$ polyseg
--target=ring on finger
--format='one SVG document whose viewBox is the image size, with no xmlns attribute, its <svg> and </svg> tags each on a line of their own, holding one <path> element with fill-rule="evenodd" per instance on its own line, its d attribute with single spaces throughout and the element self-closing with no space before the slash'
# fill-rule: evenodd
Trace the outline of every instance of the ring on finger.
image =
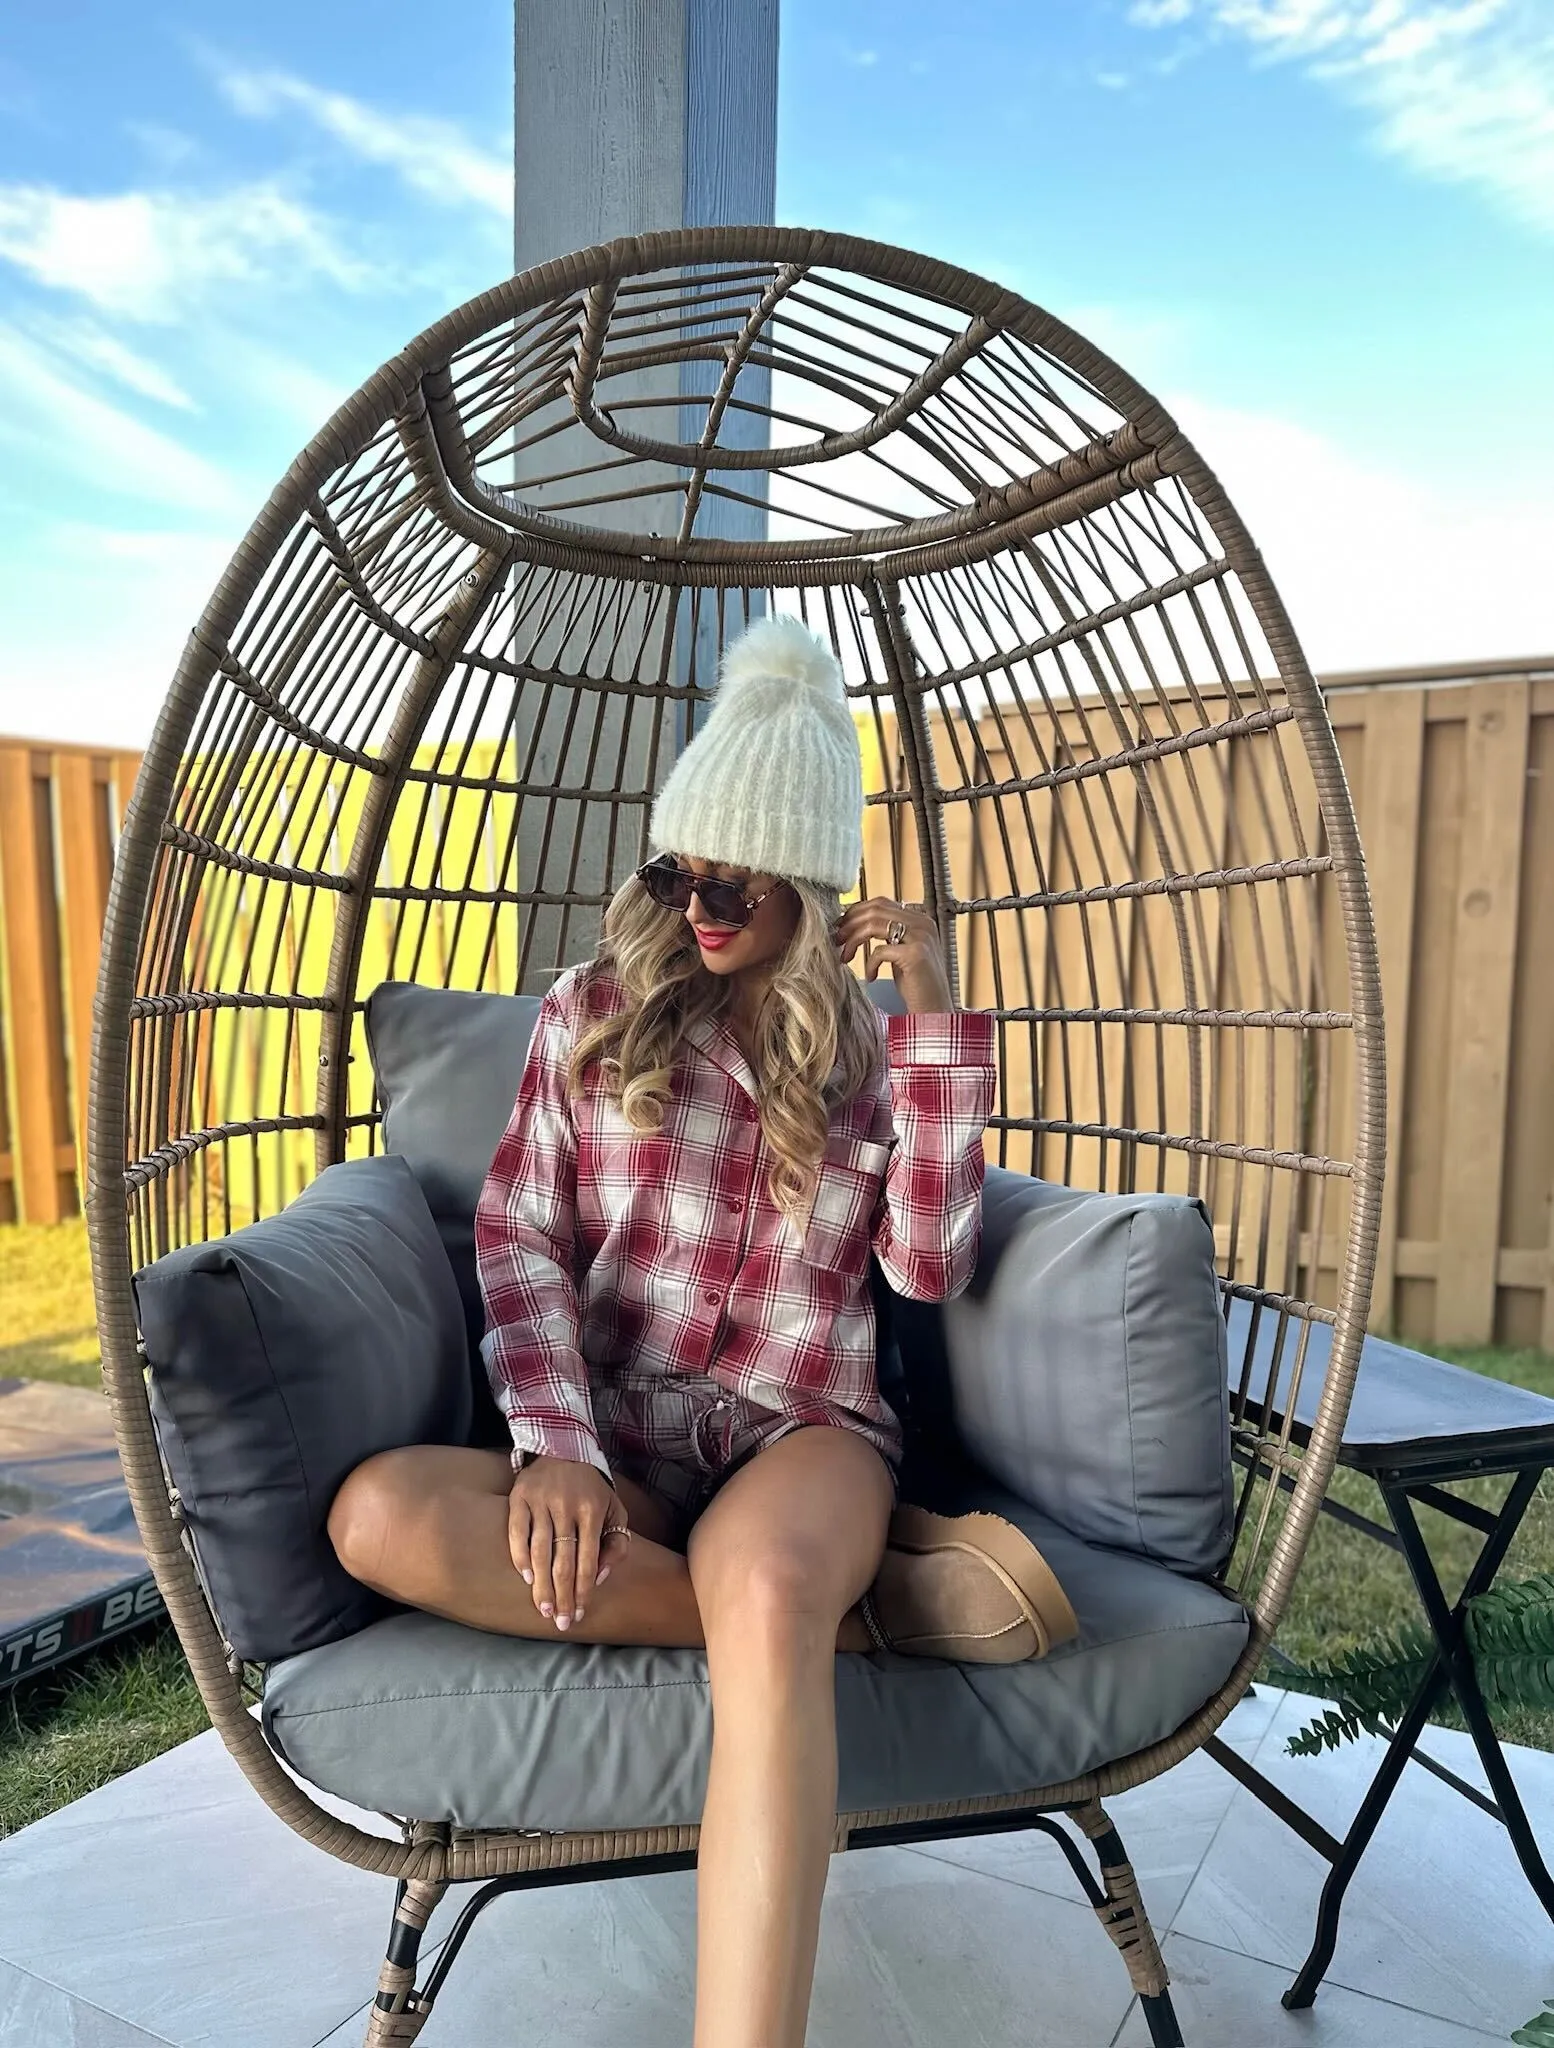
<svg viewBox="0 0 1554 2048">
<path fill-rule="evenodd" d="M 887 944 L 893 947 L 901 944 L 905 937 L 907 928 L 903 920 L 897 919 L 892 921 L 888 927 L 886 936 Z"/>
</svg>

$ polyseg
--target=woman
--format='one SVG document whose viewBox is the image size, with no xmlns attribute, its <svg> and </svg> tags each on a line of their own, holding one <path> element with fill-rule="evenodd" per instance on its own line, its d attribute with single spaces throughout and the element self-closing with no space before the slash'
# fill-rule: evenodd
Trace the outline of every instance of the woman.
<svg viewBox="0 0 1554 2048">
<path fill-rule="evenodd" d="M 836 1804 L 834 1654 L 883 1648 L 997 1662 L 1039 1654 L 1075 1631 L 1071 1610 L 1037 1551 L 1000 1518 L 893 1509 L 901 1432 L 876 1383 L 870 1251 L 899 1292 L 939 1300 L 965 1288 L 979 1247 L 983 1130 L 994 1099 L 992 1019 L 954 1010 L 935 927 L 923 913 L 877 897 L 840 909 L 861 868 L 862 780 L 858 739 L 832 652 L 796 620 L 765 619 L 729 647 L 713 708 L 656 797 L 649 828 L 658 853 L 611 900 L 597 959 L 563 973 L 541 1005 L 512 1117 L 480 1197 L 475 1245 L 488 1322 L 483 1351 L 513 1452 L 416 1448 L 377 1456 L 346 1480 L 329 1530 L 346 1569 L 393 1598 L 490 1630 L 595 1643 L 705 1647 L 715 1728 L 699 1850 L 696 2048 L 801 2048 Z M 869 977 L 888 962 L 909 1015 L 882 1020 L 848 965 L 862 950 Z"/>
</svg>

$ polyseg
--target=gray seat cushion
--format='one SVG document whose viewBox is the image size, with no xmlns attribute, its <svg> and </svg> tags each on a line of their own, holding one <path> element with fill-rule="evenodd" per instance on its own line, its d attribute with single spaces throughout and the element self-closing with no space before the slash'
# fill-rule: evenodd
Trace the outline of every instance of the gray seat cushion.
<svg viewBox="0 0 1554 2048">
<path fill-rule="evenodd" d="M 595 1647 L 507 1638 L 408 1612 L 269 1670 L 262 1711 L 271 1744 L 308 1781 L 366 1808 L 474 1826 L 575 1830 L 693 1824 L 700 1818 L 711 1738 L 706 1662 L 701 1651 Z M 989 1482 L 964 1485 L 940 1506 L 1002 1512 L 1033 1536 L 1070 1594 L 1082 1627 L 1078 1639 L 1044 1659 L 1008 1666 L 965 1665 L 889 1654 L 839 1654 L 836 1667 L 841 1810 L 1022 1792 L 1067 1779 L 1164 1738 L 1218 1690 L 1247 1641 L 1246 1612 L 1221 1592 L 1143 1559 L 1091 1547 Z"/>
<path fill-rule="evenodd" d="M 1010 1489 L 1089 1542 L 1131 1551 L 1181 1572 L 1212 1577 L 1228 1559 L 1233 1512 L 1225 1333 L 1208 1213 L 1196 1199 L 1162 1194 L 1105 1195 L 1064 1188 L 989 1166 L 983 1193 L 983 1241 L 976 1271 L 965 1293 L 943 1304 L 896 1303 L 893 1317 L 918 1421 L 925 1432 L 952 1430 L 973 1460 Z"/>
<path fill-rule="evenodd" d="M 215 1608 L 232 1646 L 246 1659 L 278 1658 L 349 1634 L 388 1612 L 387 1603 L 343 1572 L 327 1536 L 326 1519 L 334 1493 L 353 1466 L 376 1451 L 411 1443 L 463 1444 L 470 1428 L 470 1384 L 458 1296 L 422 1192 L 404 1159 L 381 1157 L 334 1165 L 284 1210 L 216 1241 L 175 1250 L 134 1276 L 139 1320 L 146 1345 L 152 1413 Z"/>
</svg>

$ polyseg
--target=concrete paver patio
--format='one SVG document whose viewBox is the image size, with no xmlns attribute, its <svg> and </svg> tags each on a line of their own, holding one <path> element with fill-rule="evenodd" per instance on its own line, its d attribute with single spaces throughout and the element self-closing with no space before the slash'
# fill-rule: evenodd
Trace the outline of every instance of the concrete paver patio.
<svg viewBox="0 0 1554 2048">
<path fill-rule="evenodd" d="M 252 1794 L 210 1732 L 0 1844 L 0 2048 L 348 2048 L 361 2040 L 390 1912 L 389 1882 L 339 1865 L 293 1836 Z M 1497 1824 L 1425 1772 L 1410 1768 L 1351 1890 L 1334 1965 L 1312 2011 L 1287 2014 L 1278 2001 L 1308 1943 L 1324 1866 L 1319 1858 L 1203 1755 L 1111 1803 L 1164 1945 L 1187 2048 L 1295 2042 L 1326 2048 L 1459 2048 L 1505 2038 L 1554 1994 L 1554 1937 Z M 848 1853 L 831 1866 L 809 2041 L 822 2048 L 1138 2048 L 1149 2036 L 1120 1964 L 1054 1846 L 1037 1834 Z M 499 1900 L 480 1920 L 421 2038 L 428 2048 L 681 2048 L 689 2041 L 694 1961 L 694 1878 L 690 1873 L 533 1892 Z M 1375 1764 L 1374 1741 L 1312 1761 L 1286 1757 L 1283 1742 L 1318 1703 L 1267 1690 L 1237 1707 L 1225 1735 L 1335 1832 L 1347 1824 Z M 1554 1756 L 1517 1748 L 1511 1762 L 1540 1840 L 1554 1842 Z M 1472 1783 L 1483 1784 L 1468 1738 L 1432 1729 L 1426 1747 Z M 427 1948 L 452 1918 L 445 1900 Z"/>
</svg>

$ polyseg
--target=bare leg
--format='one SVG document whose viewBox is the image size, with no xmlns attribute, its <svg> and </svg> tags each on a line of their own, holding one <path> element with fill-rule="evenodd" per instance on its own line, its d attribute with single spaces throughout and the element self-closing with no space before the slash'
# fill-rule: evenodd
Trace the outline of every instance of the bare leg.
<svg viewBox="0 0 1554 2048">
<path fill-rule="evenodd" d="M 713 1745 L 698 1862 L 698 1958 L 695 2048 L 803 2048 L 836 1805 L 835 1653 L 839 1624 L 878 1571 L 893 1500 L 884 1461 L 860 1438 L 837 1428 L 807 1427 L 770 1445 L 732 1477 L 692 1529 L 687 1554 L 706 1632 L 713 1705 Z"/>
<path fill-rule="evenodd" d="M 616 1484 L 634 1534 L 589 1602 L 583 1618 L 564 1633 L 536 1610 L 531 1590 L 513 1567 L 507 1541 L 507 1497 L 513 1475 L 502 1452 L 428 1446 L 392 1450 L 369 1459 L 345 1480 L 330 1511 L 329 1534 L 345 1570 L 385 1596 L 476 1627 L 528 1638 L 625 1645 L 703 1648 L 702 1621 L 685 1554 L 670 1546 L 672 1522 L 663 1505 L 622 1477 Z M 860 1617 L 853 1613 L 835 1635 L 835 1649 L 867 1650 L 873 1646 Z"/>
</svg>

